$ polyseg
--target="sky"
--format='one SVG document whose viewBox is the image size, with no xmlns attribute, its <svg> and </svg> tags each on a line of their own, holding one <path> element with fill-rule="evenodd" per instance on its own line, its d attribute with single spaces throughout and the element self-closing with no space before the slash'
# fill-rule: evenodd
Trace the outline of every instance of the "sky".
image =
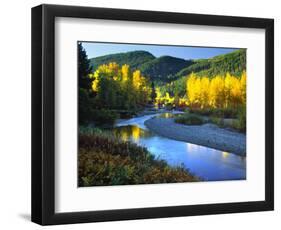
<svg viewBox="0 0 281 230">
<path fill-rule="evenodd" d="M 181 58 L 188 60 L 189 59 L 193 59 L 210 58 L 221 54 L 225 54 L 233 51 L 238 49 L 232 48 L 227 48 L 195 47 L 185 46 L 151 45 L 128 44 L 116 43 L 107 43 L 85 42 L 81 42 L 86 51 L 88 56 L 88 58 L 92 58 L 105 55 L 132 51 L 141 50 L 147 51 L 157 57 L 164 56 L 166 55 Z"/>
</svg>

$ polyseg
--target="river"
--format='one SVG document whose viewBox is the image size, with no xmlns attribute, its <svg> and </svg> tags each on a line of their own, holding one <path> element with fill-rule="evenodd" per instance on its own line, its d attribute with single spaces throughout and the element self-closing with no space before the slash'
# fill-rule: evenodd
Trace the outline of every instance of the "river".
<svg viewBox="0 0 281 230">
<path fill-rule="evenodd" d="M 139 145 L 147 148 L 152 154 L 161 159 L 165 159 L 170 166 L 182 165 L 188 169 L 192 173 L 207 181 L 234 180 L 239 180 L 246 179 L 246 157 L 242 157 L 234 154 L 202 146 L 181 141 L 178 141 L 163 137 L 156 134 L 149 130 L 143 123 L 154 116 L 158 116 L 161 114 L 155 114 L 151 115 L 146 115 L 129 119 L 127 120 L 118 121 L 113 129 L 114 133 L 119 135 L 124 140 L 129 140 Z M 169 118 L 172 113 L 165 113 L 160 115 Z"/>
</svg>

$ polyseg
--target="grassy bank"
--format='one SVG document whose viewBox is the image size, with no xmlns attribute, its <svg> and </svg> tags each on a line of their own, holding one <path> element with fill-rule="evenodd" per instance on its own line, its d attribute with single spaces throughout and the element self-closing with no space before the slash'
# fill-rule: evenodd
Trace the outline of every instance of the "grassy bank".
<svg viewBox="0 0 281 230">
<path fill-rule="evenodd" d="M 96 129 L 89 132 L 84 130 L 81 131 L 79 135 L 79 186 L 97 186 L 114 185 L 137 184 L 169 183 L 182 182 L 189 182 L 198 181 L 198 178 L 189 173 L 184 167 L 170 167 L 165 161 L 157 159 L 146 149 L 130 142 L 122 141 L 117 137 L 105 132 Z"/>
<path fill-rule="evenodd" d="M 175 122 L 178 123 L 186 125 L 201 125 L 205 123 L 212 123 L 222 128 L 231 128 L 237 131 L 244 133 L 246 133 L 246 107 L 238 107 L 240 108 L 232 109 L 209 109 L 211 108 L 205 109 L 190 109 L 183 114 L 181 114 L 175 117 Z"/>
<path fill-rule="evenodd" d="M 204 122 L 203 118 L 200 116 L 193 114 L 186 113 L 181 115 L 180 115 L 175 118 L 175 122 L 178 123 L 186 125 L 202 125 Z"/>
</svg>

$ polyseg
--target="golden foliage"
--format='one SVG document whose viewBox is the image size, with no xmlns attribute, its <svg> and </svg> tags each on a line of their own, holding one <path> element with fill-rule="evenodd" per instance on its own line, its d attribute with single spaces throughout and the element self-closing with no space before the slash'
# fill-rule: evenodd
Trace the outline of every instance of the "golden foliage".
<svg viewBox="0 0 281 230">
<path fill-rule="evenodd" d="M 237 107 L 238 105 L 242 105 L 246 103 L 246 74 L 244 70 L 240 78 L 233 76 L 231 76 L 228 72 L 225 77 L 223 76 L 216 76 L 211 79 L 207 77 L 202 77 L 196 76 L 193 72 L 188 78 L 187 76 L 186 87 L 188 102 L 191 107 L 198 108 L 220 108 Z"/>
<path fill-rule="evenodd" d="M 121 66 L 123 67 L 121 69 L 122 77 L 122 81 L 124 82 L 128 80 L 129 72 L 129 67 L 130 69 L 129 65 L 125 64 Z"/>
<path fill-rule="evenodd" d="M 110 81 L 114 82 L 114 86 L 115 85 L 118 92 L 115 92 L 116 94 L 123 95 L 127 94 L 126 98 L 129 99 L 131 104 L 136 104 L 132 101 L 134 101 L 139 105 L 147 103 L 150 97 L 151 91 L 151 87 L 144 76 L 142 74 L 140 70 L 136 69 L 134 72 L 130 71 L 130 66 L 126 64 L 120 66 L 114 62 L 110 62 L 112 63 L 104 64 L 99 66 L 94 73 L 90 74 L 90 78 L 93 79 L 92 84 L 92 90 L 99 95 L 105 92 L 100 92 L 100 87 L 99 87 L 101 79 L 106 78 Z M 125 101 L 122 102 L 125 103 Z"/>
<path fill-rule="evenodd" d="M 119 71 L 119 66 L 117 63 L 113 62 L 112 63 L 100 65 L 97 69 L 93 74 L 90 74 L 90 78 L 94 79 L 93 80 L 92 84 L 92 88 L 94 92 L 97 92 L 98 88 L 98 86 L 100 79 L 101 76 L 112 76 L 114 80 L 116 80 L 118 79 Z"/>
</svg>

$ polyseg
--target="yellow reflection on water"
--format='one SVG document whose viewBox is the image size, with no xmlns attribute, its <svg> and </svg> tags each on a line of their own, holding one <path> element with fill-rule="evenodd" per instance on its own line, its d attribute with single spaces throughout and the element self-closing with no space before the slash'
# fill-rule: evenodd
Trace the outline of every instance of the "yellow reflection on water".
<svg viewBox="0 0 281 230">
<path fill-rule="evenodd" d="M 142 133 L 141 134 L 142 129 L 137 126 L 130 126 L 126 127 L 122 127 L 113 131 L 116 133 L 114 134 L 121 138 L 122 141 L 126 141 L 133 140 L 134 142 L 138 142 L 140 138 Z"/>
<path fill-rule="evenodd" d="M 125 130 L 123 130 L 119 133 L 121 133 L 121 139 L 124 141 L 128 141 L 129 137 L 128 131 L 127 133 Z"/>
<path fill-rule="evenodd" d="M 222 155 L 223 158 L 227 158 L 229 155 L 229 153 L 228 152 L 224 152 L 223 150 Z"/>
<path fill-rule="evenodd" d="M 171 113 L 164 113 L 160 115 L 160 117 L 167 118 L 172 118 L 174 115 Z"/>
<path fill-rule="evenodd" d="M 166 118 L 170 118 L 171 116 L 171 114 L 169 113 L 165 113 L 164 116 Z"/>
<path fill-rule="evenodd" d="M 140 128 L 137 126 L 132 126 L 132 136 L 135 141 L 138 141 L 140 137 Z"/>
</svg>

